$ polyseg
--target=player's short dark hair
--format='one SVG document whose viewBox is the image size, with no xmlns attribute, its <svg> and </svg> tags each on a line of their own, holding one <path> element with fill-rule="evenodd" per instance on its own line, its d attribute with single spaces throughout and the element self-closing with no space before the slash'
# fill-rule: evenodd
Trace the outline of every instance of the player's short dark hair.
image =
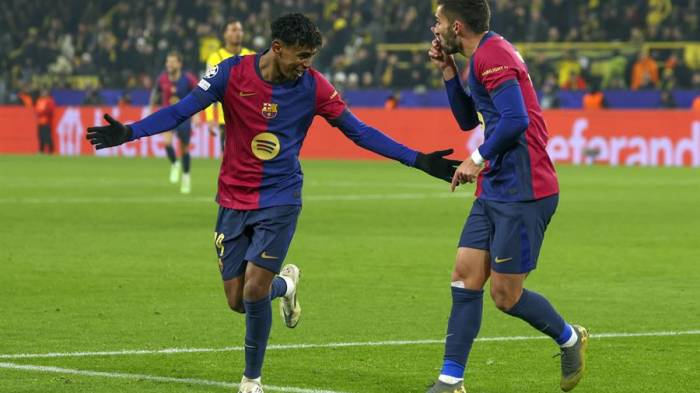
<svg viewBox="0 0 700 393">
<path fill-rule="evenodd" d="M 322 44 L 322 36 L 317 26 L 307 17 L 300 13 L 289 13 L 281 16 L 272 22 L 271 26 L 272 36 L 272 40 L 278 40 L 287 45 L 297 46 L 307 48 L 319 48 Z"/>
<path fill-rule="evenodd" d="M 443 12 L 451 22 L 458 19 L 467 24 L 472 31 L 477 34 L 482 33 L 489 30 L 491 12 L 487 0 L 438 0 L 437 4 L 442 6 Z"/>
<path fill-rule="evenodd" d="M 241 23 L 242 26 L 242 22 L 239 19 L 233 18 L 232 19 L 228 19 L 221 29 L 221 34 L 224 34 L 226 31 L 229 25 L 231 25 L 237 23 Z"/>
<path fill-rule="evenodd" d="M 183 57 L 181 53 L 179 51 L 175 50 L 172 50 L 167 53 L 166 58 L 169 57 L 175 57 L 181 62 L 183 61 Z"/>
</svg>

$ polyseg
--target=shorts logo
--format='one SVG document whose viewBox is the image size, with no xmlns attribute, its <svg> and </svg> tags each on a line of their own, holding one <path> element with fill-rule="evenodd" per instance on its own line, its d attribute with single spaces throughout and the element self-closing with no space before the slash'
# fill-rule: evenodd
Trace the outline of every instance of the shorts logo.
<svg viewBox="0 0 700 393">
<path fill-rule="evenodd" d="M 268 119 L 272 119 L 276 117 L 278 112 L 278 105 L 275 103 L 263 103 L 262 110 L 262 112 L 261 110 L 263 116 Z"/>
<path fill-rule="evenodd" d="M 264 132 L 255 136 L 251 143 L 251 149 L 254 155 L 259 159 L 265 161 L 275 158 L 279 153 L 281 146 L 278 137 L 272 133 L 268 132 Z"/>
<path fill-rule="evenodd" d="M 277 257 L 269 255 L 265 252 L 264 251 L 261 255 L 262 258 L 265 259 L 271 259 L 269 260 L 276 259 L 280 259 Z"/>
<path fill-rule="evenodd" d="M 496 257 L 495 259 L 495 263 L 500 264 L 500 263 L 504 263 L 512 260 L 514 258 L 500 258 Z"/>
<path fill-rule="evenodd" d="M 214 66 L 208 69 L 207 70 L 204 75 L 204 78 L 210 79 L 215 76 L 218 72 L 218 65 L 214 65 Z"/>
</svg>

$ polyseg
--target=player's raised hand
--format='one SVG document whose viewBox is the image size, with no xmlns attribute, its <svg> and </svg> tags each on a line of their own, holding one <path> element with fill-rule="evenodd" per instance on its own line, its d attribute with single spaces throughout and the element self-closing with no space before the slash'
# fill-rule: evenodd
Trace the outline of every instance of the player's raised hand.
<svg viewBox="0 0 700 393">
<path fill-rule="evenodd" d="M 455 170 L 460 163 L 459 161 L 443 158 L 453 153 L 453 149 L 446 149 L 448 150 L 443 150 L 425 154 L 419 152 L 414 166 L 430 175 L 448 182 L 452 180 Z"/>
<path fill-rule="evenodd" d="M 447 54 L 442 46 L 441 40 L 439 35 L 435 32 L 435 28 L 431 26 L 431 30 L 435 37 L 431 43 L 431 47 L 428 52 L 428 55 L 432 62 L 440 71 L 445 72 L 446 70 L 455 71 L 455 74 L 457 69 L 456 64 L 452 55 Z"/>
<path fill-rule="evenodd" d="M 132 131 L 130 127 L 121 123 L 113 118 L 108 114 L 104 114 L 104 118 L 110 125 L 102 126 L 89 127 L 86 138 L 97 150 L 115 146 L 122 144 L 130 140 L 132 136 Z"/>
</svg>

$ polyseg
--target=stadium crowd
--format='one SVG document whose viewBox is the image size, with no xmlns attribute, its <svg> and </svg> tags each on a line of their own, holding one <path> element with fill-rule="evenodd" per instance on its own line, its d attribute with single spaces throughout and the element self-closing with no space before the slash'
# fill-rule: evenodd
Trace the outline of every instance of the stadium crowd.
<svg viewBox="0 0 700 393">
<path fill-rule="evenodd" d="M 424 46 L 416 45 L 408 50 L 385 50 L 381 44 L 404 43 L 424 44 L 430 41 L 434 2 L 424 0 L 157 0 L 146 2 L 111 0 L 80 2 L 73 0 L 7 0 L 0 12 L 0 53 L 0 103 L 15 99 L 13 92 L 47 87 L 74 88 L 91 91 L 98 88 L 150 88 L 156 75 L 162 70 L 165 54 L 174 48 L 182 52 L 186 68 L 201 73 L 207 55 L 219 46 L 222 26 L 232 18 L 241 20 L 245 31 L 244 46 L 261 51 L 268 45 L 270 19 L 287 12 L 302 11 L 314 19 L 322 31 L 326 44 L 313 64 L 342 88 L 386 87 L 393 88 L 439 87 L 440 79 L 427 60 Z M 493 29 L 515 42 L 622 42 L 687 41 L 700 40 L 700 0 L 493 0 Z M 545 91 L 560 89 L 581 90 L 619 88 L 700 88 L 700 64 L 689 63 L 683 49 L 626 52 L 614 49 L 592 55 L 571 50 L 554 52 L 524 51 L 534 80 Z"/>
</svg>

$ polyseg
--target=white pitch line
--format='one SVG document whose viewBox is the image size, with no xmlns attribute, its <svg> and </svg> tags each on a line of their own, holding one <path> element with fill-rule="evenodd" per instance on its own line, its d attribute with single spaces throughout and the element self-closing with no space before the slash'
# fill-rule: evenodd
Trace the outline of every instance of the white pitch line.
<svg viewBox="0 0 700 393">
<path fill-rule="evenodd" d="M 39 197 L 17 198 L 0 198 L 0 204 L 92 204 L 103 203 L 126 204 L 174 203 L 208 203 L 215 204 L 214 197 L 189 197 L 185 196 L 177 197 L 135 197 L 126 196 L 122 197 Z M 403 193 L 369 194 L 329 195 L 312 195 L 303 197 L 303 201 L 364 201 L 387 200 L 407 200 L 440 199 L 465 198 L 469 194 L 459 193 L 451 193 L 446 190 L 444 193 Z"/>
<path fill-rule="evenodd" d="M 0 368 L 6 369 L 48 373 L 64 374 L 95 377 L 137 380 L 145 380 L 157 382 L 178 383 L 196 385 L 214 386 L 228 388 L 237 388 L 240 384 L 234 383 L 199 379 L 167 377 L 150 375 L 113 372 L 92 371 L 45 366 L 26 365 L 11 363 L 0 363 Z M 267 385 L 266 383 L 265 390 L 295 393 L 344 393 L 337 391 L 299 388 L 294 387 Z"/>
<path fill-rule="evenodd" d="M 29 359 L 74 357 L 109 356 L 167 354 L 196 353 L 228 352 L 243 351 L 243 347 L 234 347 L 210 348 L 172 348 L 156 350 L 125 350 L 111 351 L 48 353 L 36 354 L 23 353 L 17 354 L 0 354 L 0 359 Z M 343 342 L 319 344 L 304 344 L 270 345 L 266 348 L 270 350 L 311 349 L 320 349 L 354 347 L 372 347 L 444 344 L 444 339 L 428 339 L 426 340 L 399 340 L 364 342 Z M 688 330 L 683 331 L 638 332 L 634 333 L 608 333 L 592 334 L 591 337 L 596 339 L 613 338 L 658 337 L 700 335 L 700 330 Z M 498 342 L 544 340 L 550 338 L 541 334 L 541 336 L 509 336 L 476 338 L 477 342 Z"/>
</svg>

